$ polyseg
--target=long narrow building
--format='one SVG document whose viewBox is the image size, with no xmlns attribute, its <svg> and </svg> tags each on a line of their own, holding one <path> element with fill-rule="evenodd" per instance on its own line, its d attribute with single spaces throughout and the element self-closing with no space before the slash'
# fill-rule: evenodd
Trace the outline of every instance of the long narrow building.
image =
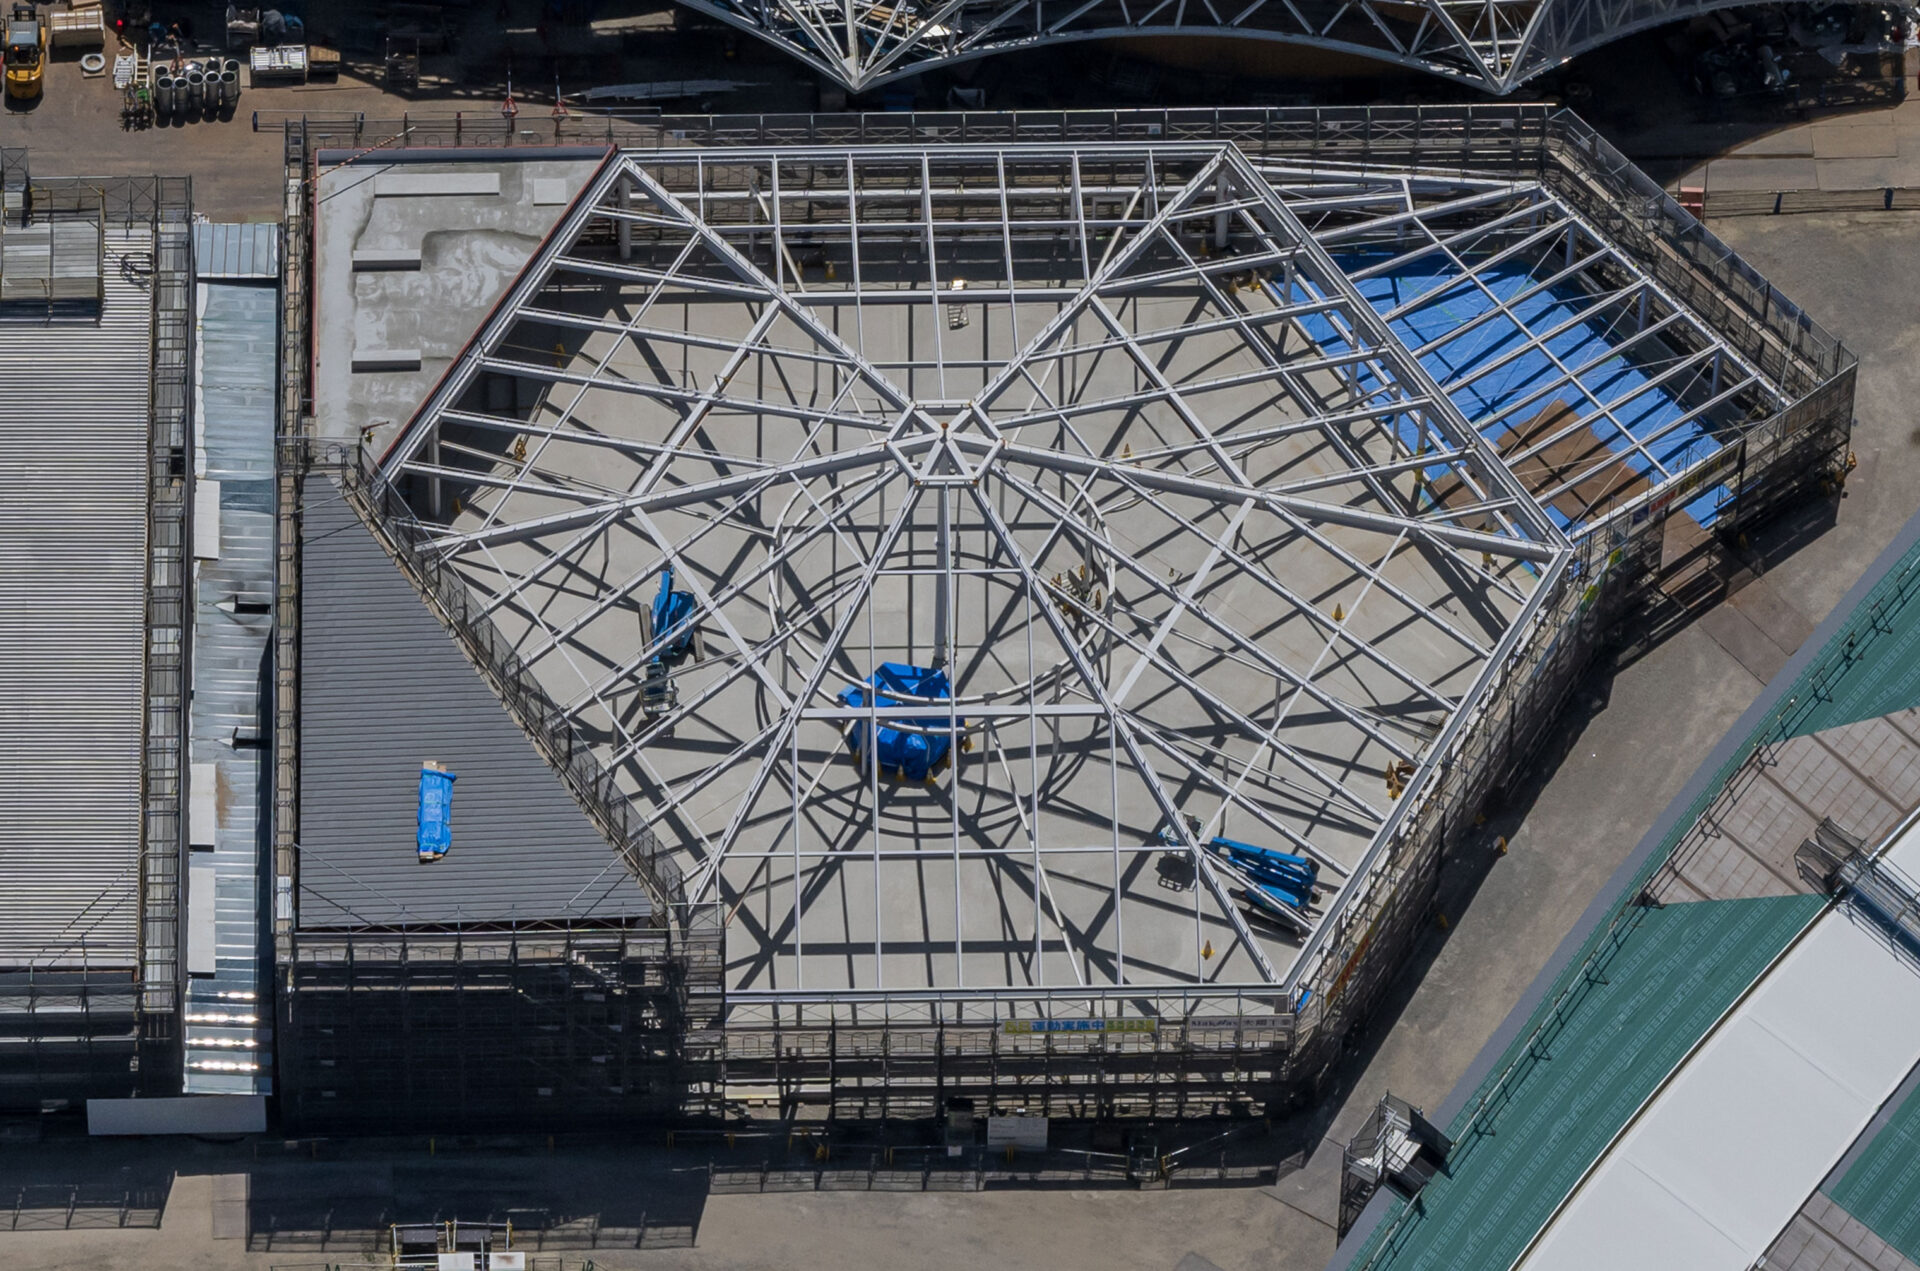
<svg viewBox="0 0 1920 1271">
<path fill-rule="evenodd" d="M 28 194 L 23 154 L 9 151 L 0 184 L 6 222 L 0 245 L 0 613 L 0 1108 L 54 1108 L 178 1084 L 181 955 L 182 747 L 186 693 L 184 626 L 188 511 L 186 471 L 191 291 L 188 184 L 177 179 L 36 180 Z"/>
</svg>

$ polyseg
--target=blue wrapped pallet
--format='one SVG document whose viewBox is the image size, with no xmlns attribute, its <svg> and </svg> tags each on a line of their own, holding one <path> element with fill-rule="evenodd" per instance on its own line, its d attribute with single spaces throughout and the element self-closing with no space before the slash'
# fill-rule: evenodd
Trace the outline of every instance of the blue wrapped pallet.
<svg viewBox="0 0 1920 1271">
<path fill-rule="evenodd" d="M 425 864 L 443 858 L 451 846 L 451 805 L 453 786 L 458 776 L 441 764 L 430 761 L 422 764 L 418 787 L 417 848 L 420 861 Z"/>
<path fill-rule="evenodd" d="M 867 743 L 869 721 L 857 720 L 847 729 L 846 740 L 856 762 L 878 763 L 880 772 L 925 781 L 948 757 L 952 741 L 946 732 L 950 725 L 964 727 L 965 720 L 950 721 L 944 714 L 897 721 L 928 732 L 906 731 L 891 721 L 878 721 L 877 744 L 870 748 Z M 945 671 L 885 661 L 865 684 L 845 687 L 836 697 L 844 705 L 855 708 L 867 705 L 870 692 L 875 707 L 906 706 L 890 693 L 917 699 L 950 700 L 951 686 Z"/>
</svg>

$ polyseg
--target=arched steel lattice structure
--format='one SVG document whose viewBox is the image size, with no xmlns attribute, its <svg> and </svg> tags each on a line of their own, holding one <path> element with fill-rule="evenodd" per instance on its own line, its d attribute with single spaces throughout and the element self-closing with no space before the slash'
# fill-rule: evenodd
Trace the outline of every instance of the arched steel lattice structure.
<svg viewBox="0 0 1920 1271">
<path fill-rule="evenodd" d="M 457 573 L 561 716 L 595 751 L 678 858 L 690 902 L 719 902 L 728 918 L 729 1005 L 942 1020 L 985 1001 L 996 1012 L 1156 1013 L 1291 1008 L 1422 791 L 1492 727 L 1494 689 L 1568 619 L 1573 536 L 1612 507 L 1681 473 L 1779 394 L 1622 252 L 1537 181 L 1259 164 L 1218 144 L 625 152 L 611 157 L 382 460 L 380 478 L 420 547 Z M 1262 912 L 1243 873 L 1204 844 L 1221 834 L 1313 860 L 1321 894 L 1297 912 Z M 923 782 L 855 760 L 849 742 L 882 725 L 947 743 L 949 763 Z M 887 661 L 943 669 L 953 694 L 886 707 L 841 696 Z M 656 630 L 651 608 L 665 570 L 693 609 L 686 628 Z M 1655 422 L 1633 412 L 1652 394 L 1669 406 Z M 686 630 L 698 635 L 685 659 L 662 657 Z"/>
<path fill-rule="evenodd" d="M 1073 40 L 1169 35 L 1267 40 L 1368 57 L 1459 80 L 1500 96 L 1572 56 L 1637 30 L 1727 5 L 1723 0 L 1247 0 L 1085 0 L 1050 4 L 1043 0 L 680 0 L 690 7 L 752 33 L 857 92 L 936 67 L 996 53 Z"/>
</svg>

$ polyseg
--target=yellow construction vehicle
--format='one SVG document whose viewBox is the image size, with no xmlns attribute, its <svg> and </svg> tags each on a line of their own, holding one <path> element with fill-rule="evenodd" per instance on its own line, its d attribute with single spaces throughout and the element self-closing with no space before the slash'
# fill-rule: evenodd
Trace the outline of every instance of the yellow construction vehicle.
<svg viewBox="0 0 1920 1271">
<path fill-rule="evenodd" d="M 6 93 L 8 99 L 18 101 L 37 100 L 42 95 L 45 67 L 46 31 L 31 4 L 14 4 L 6 29 L 6 44 L 4 54 Z"/>
</svg>

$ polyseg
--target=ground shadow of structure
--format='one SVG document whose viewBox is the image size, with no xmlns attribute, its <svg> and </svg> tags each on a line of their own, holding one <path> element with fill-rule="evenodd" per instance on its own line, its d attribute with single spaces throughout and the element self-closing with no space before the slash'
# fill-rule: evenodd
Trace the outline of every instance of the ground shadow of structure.
<svg viewBox="0 0 1920 1271">
<path fill-rule="evenodd" d="M 95 1159 L 75 1158 L 43 1145 L 40 1124 L 33 1122 L 0 1125 L 0 1232 L 159 1228 L 175 1174 L 169 1163 L 116 1153 L 102 1154 Z"/>
<path fill-rule="evenodd" d="M 515 1247 L 533 1250 L 689 1247 L 695 1239 L 709 1186 L 705 1172 L 661 1167 L 645 1156 L 568 1152 L 542 1156 L 512 1141 L 447 1157 L 430 1141 L 407 1161 L 298 1160 L 259 1166 L 250 1175 L 247 1244 L 251 1252 L 385 1250 L 392 1224 L 437 1222 L 512 1223 Z"/>
</svg>

